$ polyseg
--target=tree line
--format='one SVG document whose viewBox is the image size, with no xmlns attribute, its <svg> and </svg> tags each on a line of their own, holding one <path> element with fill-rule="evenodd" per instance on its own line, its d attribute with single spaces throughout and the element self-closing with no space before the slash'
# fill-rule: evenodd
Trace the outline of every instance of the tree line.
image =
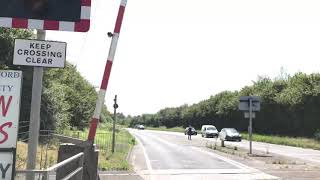
<svg viewBox="0 0 320 180">
<path fill-rule="evenodd" d="M 91 84 L 80 75 L 75 66 L 67 62 L 65 68 L 45 68 L 44 71 L 42 95 L 41 104 L 41 129 L 46 130 L 53 130 L 60 131 L 71 128 L 82 129 L 87 127 L 93 113 L 97 96 L 97 92 Z M 21 70 L 23 73 L 23 82 L 21 99 L 20 122 L 24 122 L 24 126 L 30 121 L 30 110 L 32 89 L 33 67 L 12 65 L 13 59 L 14 38 L 21 38 L 32 39 L 36 36 L 32 31 L 16 29 L 0 28 L 0 70 L 6 69 L 15 70 Z M 101 121 L 111 121 L 111 116 L 106 107 L 104 106 L 100 117 Z M 18 131 L 23 132 L 28 132 L 28 127 L 22 127 Z"/>
<path fill-rule="evenodd" d="M 248 127 L 248 119 L 244 119 L 244 113 L 238 110 L 239 96 L 249 96 L 251 95 L 260 96 L 262 100 L 260 112 L 256 112 L 256 117 L 253 121 L 253 128 L 254 132 L 265 134 L 269 134 L 295 136 L 313 136 L 320 127 L 320 73 L 307 74 L 300 72 L 291 76 L 286 74 L 280 74 L 278 78 L 272 79 L 266 76 L 261 76 L 249 86 L 244 87 L 238 91 L 225 91 L 212 96 L 208 99 L 204 100 L 192 105 L 183 105 L 179 107 L 168 107 L 161 110 L 154 114 L 144 114 L 130 118 L 130 126 L 137 124 L 143 124 L 154 127 L 165 126 L 169 128 L 179 126 L 185 127 L 191 125 L 198 129 L 205 124 L 213 124 L 219 129 L 227 127 L 233 127 L 241 131 L 247 131 Z"/>
</svg>

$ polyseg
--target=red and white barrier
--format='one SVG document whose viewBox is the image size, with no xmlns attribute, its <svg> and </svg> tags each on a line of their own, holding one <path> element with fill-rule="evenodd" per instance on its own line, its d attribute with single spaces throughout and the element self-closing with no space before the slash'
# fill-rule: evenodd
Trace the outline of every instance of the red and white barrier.
<svg viewBox="0 0 320 180">
<path fill-rule="evenodd" d="M 90 128 L 88 136 L 88 141 L 93 142 L 95 138 L 97 126 L 98 125 L 101 112 L 104 101 L 107 88 L 110 75 L 113 62 L 119 37 L 119 35 L 121 28 L 123 18 L 127 1 L 128 0 L 121 0 L 121 3 L 119 9 L 112 39 L 108 57 L 104 72 L 103 77 L 101 84 L 100 90 L 98 94 L 98 98 L 96 104 L 95 110 L 92 119 L 90 123 Z"/>
</svg>

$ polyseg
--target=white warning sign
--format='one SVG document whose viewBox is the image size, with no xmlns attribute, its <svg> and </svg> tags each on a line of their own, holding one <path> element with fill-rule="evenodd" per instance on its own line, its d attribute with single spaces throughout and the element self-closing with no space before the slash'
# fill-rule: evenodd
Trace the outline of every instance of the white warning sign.
<svg viewBox="0 0 320 180">
<path fill-rule="evenodd" d="M 21 39 L 16 39 L 15 42 L 13 62 L 13 64 L 18 65 L 32 66 L 53 67 L 62 68 L 65 66 L 66 54 L 66 42 L 48 41 L 35 40 Z"/>
</svg>

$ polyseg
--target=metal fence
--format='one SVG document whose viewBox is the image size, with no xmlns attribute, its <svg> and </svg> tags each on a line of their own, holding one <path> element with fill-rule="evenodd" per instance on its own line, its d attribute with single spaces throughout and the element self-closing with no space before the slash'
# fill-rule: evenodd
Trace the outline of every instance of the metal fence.
<svg viewBox="0 0 320 180">
<path fill-rule="evenodd" d="M 20 132 L 18 137 L 17 156 L 16 164 L 17 172 L 16 180 L 25 180 L 27 174 L 32 174 L 35 176 L 35 180 L 48 180 L 55 179 L 55 172 L 62 164 L 55 165 L 57 161 L 58 157 L 58 149 L 61 143 L 66 143 L 54 134 L 59 134 L 70 137 L 77 138 L 82 140 L 86 140 L 89 132 L 81 131 L 69 131 L 57 133 L 55 131 L 47 130 L 41 130 L 39 134 L 39 140 L 37 166 L 37 170 L 26 170 L 26 165 L 28 144 L 28 138 L 29 132 L 24 130 L 28 128 L 27 126 L 20 126 L 21 128 Z M 97 132 L 94 144 L 95 143 L 96 147 L 100 152 L 102 156 L 107 157 L 111 155 L 112 145 L 112 132 Z M 126 152 L 130 145 L 132 138 L 119 131 L 116 133 L 115 148 L 115 152 Z M 79 171 L 81 169 L 76 169 Z"/>
<path fill-rule="evenodd" d="M 112 132 L 97 132 L 96 135 L 95 140 L 94 144 L 95 143 L 100 152 L 105 153 L 110 153 L 112 150 Z M 127 136 L 124 136 L 124 135 L 120 133 L 116 133 L 115 140 L 115 151 L 117 152 L 121 152 L 127 149 L 132 139 Z M 89 132 L 77 131 L 66 131 L 62 133 L 66 136 L 69 136 L 74 138 L 83 139 L 83 140 L 87 139 L 88 133 Z"/>
<path fill-rule="evenodd" d="M 82 152 L 80 153 L 69 158 L 59 163 L 44 170 L 20 170 L 16 171 L 16 175 L 15 179 L 18 180 L 25 180 L 27 176 L 28 177 L 32 177 L 32 179 L 39 180 L 47 180 L 56 179 L 56 171 L 60 169 L 58 168 L 63 168 L 69 164 L 74 162 L 76 161 L 78 166 L 76 169 L 72 170 L 72 172 L 66 175 L 60 180 L 68 180 L 72 178 L 78 180 L 82 180 L 83 168 L 84 157 L 84 153 Z"/>
</svg>

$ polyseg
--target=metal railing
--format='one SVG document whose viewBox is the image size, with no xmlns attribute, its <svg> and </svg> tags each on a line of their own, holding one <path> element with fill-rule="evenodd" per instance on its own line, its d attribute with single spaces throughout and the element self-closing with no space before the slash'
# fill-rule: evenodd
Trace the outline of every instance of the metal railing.
<svg viewBox="0 0 320 180">
<path fill-rule="evenodd" d="M 32 174 L 33 176 L 37 176 L 36 179 L 43 180 L 50 180 L 50 176 L 54 176 L 56 175 L 56 171 L 60 168 L 62 168 L 67 165 L 77 160 L 78 162 L 78 167 L 74 170 L 61 179 L 62 180 L 68 180 L 72 178 L 78 180 L 82 180 L 83 168 L 84 157 L 84 153 L 82 152 L 80 153 L 75 155 L 57 164 L 50 167 L 45 170 L 20 170 L 16 171 L 16 179 L 20 180 L 21 178 L 26 177 L 28 177 L 26 175 Z M 23 175 L 21 176 L 18 175 Z"/>
<path fill-rule="evenodd" d="M 107 154 L 111 153 L 112 147 L 112 132 L 97 132 L 96 135 L 95 140 L 94 142 L 101 153 L 107 153 Z M 115 146 L 115 151 L 120 152 L 121 152 L 128 148 L 131 138 L 126 136 L 121 135 L 120 133 L 116 132 L 116 138 L 115 136 L 116 141 Z M 78 131 L 66 131 L 62 133 L 63 135 L 75 138 L 86 140 L 88 136 L 88 132 Z"/>
</svg>

